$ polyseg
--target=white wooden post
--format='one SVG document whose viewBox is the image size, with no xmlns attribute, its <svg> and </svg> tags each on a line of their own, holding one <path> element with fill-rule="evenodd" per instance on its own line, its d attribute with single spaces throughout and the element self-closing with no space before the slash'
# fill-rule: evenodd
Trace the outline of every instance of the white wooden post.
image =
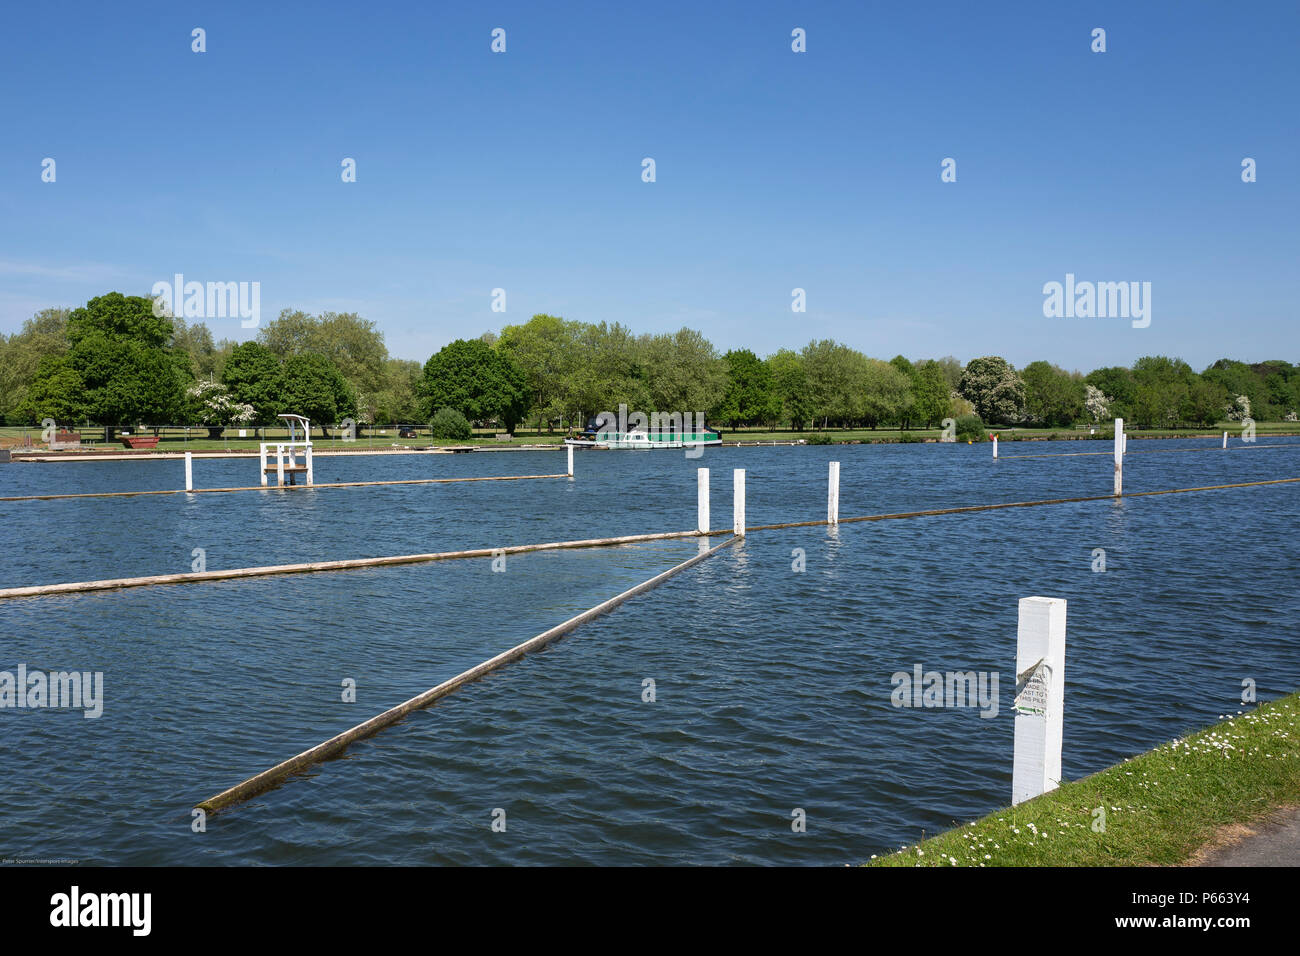
<svg viewBox="0 0 1300 956">
<path fill-rule="evenodd" d="M 574 445 L 567 445 L 567 476 L 572 479 L 574 475 Z"/>
<path fill-rule="evenodd" d="M 840 461 L 830 461 L 829 466 L 828 503 L 828 516 L 827 521 L 828 525 L 838 525 Z"/>
<path fill-rule="evenodd" d="M 697 530 L 704 533 L 710 532 L 710 507 L 709 468 L 697 468 Z"/>
<path fill-rule="evenodd" d="M 1124 438 L 1123 427 L 1123 419 L 1116 417 L 1114 427 L 1114 475 L 1113 496 L 1122 496 L 1123 442 Z"/>
<path fill-rule="evenodd" d="M 261 485 L 265 487 L 268 483 L 267 472 L 267 443 L 264 442 L 260 444 L 260 463 Z"/>
<path fill-rule="evenodd" d="M 1223 432 L 1222 445 L 1223 449 L 1227 449 L 1228 443 L 1228 437 L 1229 433 L 1226 431 Z"/>
<path fill-rule="evenodd" d="M 277 481 L 277 486 L 284 487 L 284 446 L 277 444 L 276 449 Z"/>
<path fill-rule="evenodd" d="M 1066 619 L 1067 601 L 1058 598 L 1026 597 L 1019 600 L 1016 664 L 1016 682 L 1012 801 L 1014 805 L 1057 788 L 1061 778 L 1061 767 Z"/>
<path fill-rule="evenodd" d="M 185 452 L 185 488 L 187 492 L 193 490 L 192 452 Z"/>
<path fill-rule="evenodd" d="M 1122 451 L 1125 456 L 1127 453 L 1127 444 L 1129 436 L 1125 431 L 1123 439 Z"/>
<path fill-rule="evenodd" d="M 733 535 L 745 536 L 745 469 L 734 469 L 733 474 Z"/>
<path fill-rule="evenodd" d="M 306 482 L 309 486 L 314 483 L 313 460 L 313 450 L 312 446 L 309 442 L 305 449 Z"/>
<path fill-rule="evenodd" d="M 996 460 L 998 459 L 998 437 L 995 433 L 992 437 L 992 449 L 993 459 Z"/>
</svg>

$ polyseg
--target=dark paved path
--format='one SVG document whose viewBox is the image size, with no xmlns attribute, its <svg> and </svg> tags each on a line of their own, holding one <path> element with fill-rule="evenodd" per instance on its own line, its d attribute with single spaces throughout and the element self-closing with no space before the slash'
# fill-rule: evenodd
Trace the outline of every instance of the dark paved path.
<svg viewBox="0 0 1300 956">
<path fill-rule="evenodd" d="M 1234 844 L 1209 852 L 1200 865 L 1214 867 L 1248 866 L 1253 867 L 1300 866 L 1300 808 L 1281 812 L 1271 817 L 1266 821 L 1252 827 L 1254 834 L 1245 836 Z"/>
</svg>

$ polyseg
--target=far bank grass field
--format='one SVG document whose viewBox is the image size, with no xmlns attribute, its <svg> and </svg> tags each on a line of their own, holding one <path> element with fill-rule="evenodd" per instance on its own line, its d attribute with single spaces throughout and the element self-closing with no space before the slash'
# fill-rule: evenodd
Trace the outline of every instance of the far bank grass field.
<svg viewBox="0 0 1300 956">
<path fill-rule="evenodd" d="M 399 438 L 395 427 L 364 429 L 354 441 L 343 441 L 335 428 L 326 439 L 318 428 L 313 429 L 313 445 L 319 450 L 352 450 L 462 446 L 469 445 L 508 448 L 512 445 L 562 445 L 567 432 L 518 429 L 510 443 L 496 438 L 494 430 L 476 430 L 469 440 L 432 440 L 427 427 L 418 428 L 416 438 Z M 722 442 L 860 442 L 939 441 L 941 429 L 868 429 L 784 430 L 742 429 L 730 430 L 722 427 Z M 229 427 L 221 439 L 208 439 L 206 427 L 193 427 L 187 436 L 183 428 L 169 427 L 161 430 L 157 452 L 211 451 L 257 451 L 261 441 L 286 440 L 287 432 L 280 428 L 266 428 L 259 439 L 250 427 L 245 438 L 238 437 L 238 427 Z M 1111 435 L 1109 423 L 1090 434 L 1086 428 L 987 428 L 988 433 L 998 435 L 1001 441 L 1040 440 L 1109 440 Z M 1233 442 L 1240 442 L 1241 422 L 1224 422 L 1211 429 L 1152 430 L 1125 429 L 1133 438 L 1217 438 L 1226 430 Z M 45 450 L 40 427 L 0 427 L 0 447 L 19 449 L 29 440 L 34 450 Z M 126 450 L 120 441 L 103 442 L 103 428 L 81 429 L 83 450 Z M 1256 437 L 1300 435 L 1300 422 L 1257 423 Z M 147 437 L 154 433 L 147 427 L 136 432 Z"/>
<path fill-rule="evenodd" d="M 1228 719 L 1034 799 L 867 862 L 873 866 L 1136 866 L 1185 864 L 1225 826 L 1251 823 L 1278 807 L 1300 803 L 1300 692 L 1227 718 Z"/>
</svg>

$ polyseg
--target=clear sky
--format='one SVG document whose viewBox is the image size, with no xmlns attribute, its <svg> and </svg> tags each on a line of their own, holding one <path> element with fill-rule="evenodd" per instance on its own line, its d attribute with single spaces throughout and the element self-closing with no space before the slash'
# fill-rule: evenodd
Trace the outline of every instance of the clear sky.
<svg viewBox="0 0 1300 956">
<path fill-rule="evenodd" d="M 1180 355 L 1198 369 L 1220 357 L 1299 360 L 1300 3 L 666 3 L 7 3 L 0 38 L 0 331 L 13 332 L 40 307 L 76 305 L 109 290 L 146 295 L 156 280 L 260 281 L 263 322 L 285 309 L 356 311 L 380 324 L 392 355 L 423 360 L 446 343 L 546 312 L 582 321 L 622 321 L 638 332 L 699 328 L 722 350 L 746 346 L 761 354 L 830 336 L 878 357 L 1002 354 L 1018 366 L 1040 358 L 1083 371 L 1152 354 Z M 1078 280 L 1151 282 L 1151 326 L 1137 330 L 1124 318 L 1044 318 L 1044 282 Z M 234 319 L 208 320 L 216 338 L 253 336 Z M 957 182 L 940 182 L 941 160 L 956 159 Z M 792 288 L 806 289 L 807 313 L 791 312 Z M 1258 182 L 1242 183 L 1242 158 L 1256 160 Z M 793 28 L 806 29 L 807 53 L 791 52 Z M 506 314 L 491 312 L 492 289 L 506 289 Z M 506 53 L 491 52 L 491 30 L 506 29 Z M 356 159 L 357 182 L 341 182 L 343 158 Z M 1091 52 L 1093 28 L 1106 29 L 1106 53 Z M 207 52 L 191 52 L 193 27 L 205 29 Z M 642 182 L 642 158 L 655 159 L 657 182 Z M 56 182 L 41 182 L 44 158 L 56 160 Z"/>
</svg>

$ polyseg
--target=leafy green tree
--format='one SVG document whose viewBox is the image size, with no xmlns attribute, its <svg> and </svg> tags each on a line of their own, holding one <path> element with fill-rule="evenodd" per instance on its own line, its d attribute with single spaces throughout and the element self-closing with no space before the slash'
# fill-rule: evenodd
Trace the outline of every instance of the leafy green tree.
<svg viewBox="0 0 1300 956">
<path fill-rule="evenodd" d="M 254 340 L 235 346 L 224 365 L 220 381 L 227 387 L 234 403 L 251 405 L 255 412 L 253 423 L 262 426 L 275 423 L 278 413 L 292 411 L 286 407 L 282 364 L 279 358 L 265 346 Z"/>
<path fill-rule="evenodd" d="M 976 412 L 984 422 L 1002 425 L 1016 424 L 1023 419 L 1025 407 L 1025 385 L 1013 367 L 1003 357 L 989 356 L 973 359 L 966 365 L 959 388 L 960 395 L 972 403 Z"/>
<path fill-rule="evenodd" d="M 52 418 L 59 424 L 71 424 L 84 419 L 86 410 L 83 399 L 84 385 L 80 376 L 66 356 L 49 355 L 42 359 L 30 386 L 24 389 L 20 405 L 14 410 L 26 422 L 38 422 L 47 417 Z"/>
<path fill-rule="evenodd" d="M 441 408 L 434 415 L 431 424 L 432 438 L 439 440 L 468 440 L 472 434 L 472 428 L 468 420 L 457 410 L 450 408 Z"/>
<path fill-rule="evenodd" d="M 727 386 L 722 400 L 713 414 L 717 420 L 727 422 L 733 427 L 770 421 L 780 413 L 780 402 L 773 388 L 771 368 L 750 350 L 731 350 L 722 357 L 727 370 Z"/>
<path fill-rule="evenodd" d="M 934 361 L 927 361 L 916 365 L 916 375 L 912 383 L 913 403 L 915 419 L 928 428 L 938 424 L 945 417 L 949 416 L 951 409 L 950 394 L 954 386 L 950 386 L 948 377 L 941 365 Z"/>
<path fill-rule="evenodd" d="M 523 325 L 509 325 L 503 328 L 497 346 L 511 357 L 526 376 L 531 396 L 532 411 L 537 417 L 537 425 L 539 432 L 544 421 L 550 423 L 564 416 L 569 404 L 568 390 L 571 386 L 574 368 L 579 360 L 578 343 L 581 331 L 580 323 L 567 321 L 559 317 L 538 313 Z"/>
<path fill-rule="evenodd" d="M 22 421 L 28 420 L 19 410 L 44 358 L 64 356 L 70 347 L 67 335 L 68 309 L 50 308 L 39 312 L 24 322 L 22 329 L 10 336 L 0 335 L 0 420 L 12 418 Z"/>
<path fill-rule="evenodd" d="M 1145 356 L 1136 361 L 1133 370 L 1136 392 L 1133 408 L 1133 418 L 1139 427 L 1172 428 L 1179 423 L 1182 412 L 1190 397 L 1191 384 L 1195 374 L 1184 361 L 1161 356 Z"/>
<path fill-rule="evenodd" d="M 1020 373 L 1025 386 L 1025 413 L 1029 422 L 1050 427 L 1069 426 L 1084 417 L 1085 385 L 1081 377 L 1071 375 L 1059 367 L 1044 361 L 1029 363 Z"/>
<path fill-rule="evenodd" d="M 419 391 L 427 415 L 431 419 L 434 410 L 446 407 L 459 411 L 469 419 L 476 421 L 499 420 L 510 433 L 527 410 L 530 398 L 526 376 L 505 351 L 495 349 L 482 341 L 460 339 L 445 346 L 426 363 Z"/>
<path fill-rule="evenodd" d="M 47 397 L 61 386 L 44 380 L 71 368 L 81 380 L 83 413 L 92 420 L 114 426 L 141 424 L 156 426 L 183 418 L 186 406 L 185 389 L 193 380 L 187 353 L 170 348 L 173 328 L 170 317 L 154 315 L 152 299 L 113 292 L 90 300 L 86 306 L 73 310 L 67 318 L 67 365 L 46 365 L 44 374 L 39 372 L 32 385 Z"/>
<path fill-rule="evenodd" d="M 641 365 L 644 374 L 650 407 L 644 411 L 695 413 L 711 413 L 722 401 L 726 384 L 725 366 L 713 345 L 700 332 L 684 328 L 674 333 L 642 337 L 639 344 L 642 355 Z"/>
<path fill-rule="evenodd" d="M 866 412 L 866 391 L 871 368 L 865 355 L 845 345 L 829 340 L 811 341 L 801 352 L 807 376 L 807 389 L 813 418 L 820 420 L 823 428 L 834 422 L 838 425 L 847 425 L 862 419 Z"/>
<path fill-rule="evenodd" d="M 873 429 L 880 423 L 896 422 L 902 424 L 908 422 L 914 414 L 913 382 L 910 363 L 886 362 L 876 359 L 867 359 L 863 370 L 862 389 L 862 417 Z"/>
<path fill-rule="evenodd" d="M 801 432 L 812 417 L 811 405 L 808 393 L 808 380 L 803 358 L 800 354 L 788 349 L 782 349 L 766 359 L 765 363 L 770 368 L 773 390 L 780 407 L 775 417 L 789 424 L 791 428 Z"/>
<path fill-rule="evenodd" d="M 1085 377 L 1085 383 L 1099 389 L 1105 397 L 1109 416 L 1123 418 L 1127 420 L 1132 419 L 1137 386 L 1131 369 L 1120 366 L 1113 366 L 1094 370 Z"/>
<path fill-rule="evenodd" d="M 602 412 L 616 413 L 620 404 L 626 404 L 630 410 L 653 411 L 646 379 L 644 343 L 635 337 L 628 328 L 618 323 L 611 325 L 601 322 L 580 327 L 577 344 L 579 359 L 571 370 L 568 383 L 564 391 L 567 414 L 571 421 L 581 422 Z"/>
<path fill-rule="evenodd" d="M 332 361 L 322 354 L 309 353 L 292 356 L 283 363 L 282 375 L 283 389 L 280 398 L 284 413 L 302 415 L 321 427 L 325 437 L 329 437 L 328 426 L 356 413 L 355 396 L 350 385 Z"/>
</svg>

